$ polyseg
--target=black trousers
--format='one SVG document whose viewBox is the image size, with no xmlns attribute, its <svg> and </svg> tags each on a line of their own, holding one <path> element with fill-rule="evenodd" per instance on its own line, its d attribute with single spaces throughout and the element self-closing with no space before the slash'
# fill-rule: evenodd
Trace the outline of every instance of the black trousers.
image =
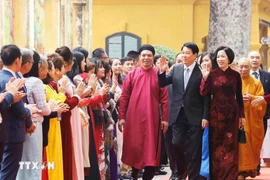
<svg viewBox="0 0 270 180">
<path fill-rule="evenodd" d="M 165 142 L 167 151 L 167 155 L 169 160 L 170 166 L 170 168 L 173 174 L 177 173 L 176 163 L 176 159 L 173 148 L 174 144 L 173 146 L 172 139 L 173 135 L 172 134 L 172 126 L 169 126 L 167 131 L 165 135 Z"/>
<path fill-rule="evenodd" d="M 176 158 L 176 161 L 178 172 L 180 179 L 187 170 L 189 180 L 198 180 L 200 175 L 201 160 L 202 154 L 202 140 L 203 130 L 201 126 L 202 125 L 194 125 L 188 124 L 188 121 L 185 112 L 183 108 L 181 108 L 180 112 L 177 119 L 177 122 L 172 125 L 172 129 L 173 137 L 172 141 L 174 145 L 174 150 Z"/>
<path fill-rule="evenodd" d="M 0 171 L 1 169 L 1 164 L 4 151 L 4 142 L 0 142 Z"/>
<path fill-rule="evenodd" d="M 162 132 L 161 134 L 161 148 L 160 161 L 160 165 L 164 165 L 168 164 L 168 160 L 166 148 L 165 136 Z"/>
<path fill-rule="evenodd" d="M 157 167 L 151 166 L 146 166 L 148 167 L 144 167 L 144 171 L 142 179 L 145 180 L 152 180 L 155 174 L 156 168 Z M 138 178 L 138 174 L 140 170 L 133 167 L 132 168 L 132 172 L 131 176 L 132 176 L 134 180 L 137 180 Z"/>
</svg>

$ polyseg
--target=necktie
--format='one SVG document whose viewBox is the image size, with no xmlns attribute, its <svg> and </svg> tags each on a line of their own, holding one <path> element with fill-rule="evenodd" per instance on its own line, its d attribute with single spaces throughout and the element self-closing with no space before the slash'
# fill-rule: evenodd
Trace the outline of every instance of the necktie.
<svg viewBox="0 0 270 180">
<path fill-rule="evenodd" d="M 259 76 L 257 72 L 254 72 L 252 73 L 255 78 L 258 79 Z"/>
<path fill-rule="evenodd" d="M 189 77 L 190 74 L 189 73 L 189 68 L 186 68 L 184 76 L 184 88 L 185 90 L 188 83 Z"/>
<path fill-rule="evenodd" d="M 16 72 L 15 75 L 16 73 L 16 79 L 20 79 L 22 77 L 19 75 L 20 74 Z"/>
</svg>

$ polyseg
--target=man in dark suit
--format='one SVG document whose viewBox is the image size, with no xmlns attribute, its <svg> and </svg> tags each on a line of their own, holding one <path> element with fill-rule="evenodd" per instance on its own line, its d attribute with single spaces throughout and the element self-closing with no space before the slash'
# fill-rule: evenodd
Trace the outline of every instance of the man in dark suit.
<svg viewBox="0 0 270 180">
<path fill-rule="evenodd" d="M 20 79 L 15 79 L 17 80 L 11 79 L 6 85 L 6 87 L 4 91 L 0 94 L 0 112 L 7 110 L 14 102 L 18 102 L 25 94 L 19 92 L 18 90 L 24 85 L 25 81 L 26 80 Z M 0 170 L 1 168 L 1 164 L 4 147 L 4 142 L 0 142 Z M 2 122 L 3 120 L 1 114 L 0 115 L 0 136 L 2 136 L 1 132 L 2 126 L 3 125 Z"/>
<path fill-rule="evenodd" d="M 253 51 L 248 54 L 248 59 L 249 59 L 251 63 L 251 67 L 250 74 L 255 78 L 261 81 L 262 84 L 264 89 L 264 94 L 265 96 L 269 94 L 270 94 L 270 73 L 260 68 L 261 62 L 261 57 L 260 53 L 256 51 Z M 267 119 L 269 119 L 270 115 L 270 106 L 268 103 L 267 108 L 263 121 L 264 121 L 264 130 L 266 134 L 267 126 Z M 260 173 L 260 163 L 257 169 L 257 174 L 259 175 Z"/>
<path fill-rule="evenodd" d="M 179 178 L 182 179 L 186 170 L 188 173 L 189 180 L 195 180 L 199 179 L 200 168 L 201 164 L 202 140 L 203 129 L 208 125 L 210 100 L 210 94 L 207 96 L 200 96 L 200 86 L 202 75 L 199 66 L 195 61 L 197 57 L 199 50 L 196 44 L 191 42 L 189 42 L 184 44 L 181 49 L 183 56 L 183 64 L 175 65 L 170 72 L 166 75 L 166 71 L 168 67 L 167 63 L 162 58 L 160 61 L 160 71 L 158 75 L 159 85 L 162 87 L 172 84 L 173 92 L 173 99 L 171 100 L 170 113 L 173 135 L 172 141 L 174 145 L 174 149 L 176 157 L 176 161 L 178 170 Z"/>
<path fill-rule="evenodd" d="M 31 112 L 34 113 L 38 111 L 34 106 L 26 108 L 22 99 L 17 102 L 12 104 L 7 110 L 1 112 L 2 117 L 3 121 L 1 124 L 0 135 L 0 142 L 4 142 L 4 150 L 2 158 L 0 176 L 0 180 L 15 180 L 19 166 L 20 161 L 22 156 L 23 144 L 25 136 L 26 130 L 30 133 L 34 132 L 36 126 L 32 123 L 31 116 Z M 17 73 L 20 70 L 22 61 L 20 49 L 15 45 L 7 45 L 2 47 L 1 52 L 1 58 L 3 62 L 4 67 L 0 73 L 0 92 L 4 91 L 6 87 L 6 83 L 8 83 L 11 78 L 17 78 L 19 77 Z"/>
</svg>

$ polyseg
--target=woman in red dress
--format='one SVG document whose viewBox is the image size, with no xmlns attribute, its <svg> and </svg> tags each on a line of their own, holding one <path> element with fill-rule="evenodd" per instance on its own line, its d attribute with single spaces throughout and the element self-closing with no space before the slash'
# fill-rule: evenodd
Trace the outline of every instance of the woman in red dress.
<svg viewBox="0 0 270 180">
<path fill-rule="evenodd" d="M 215 55 L 214 59 L 220 67 L 212 71 L 206 66 L 202 66 L 202 70 L 203 78 L 201 84 L 201 94 L 205 95 L 211 92 L 213 96 L 211 104 L 210 117 L 210 131 L 209 135 L 210 143 L 210 168 L 211 180 L 236 180 L 238 177 L 238 134 L 239 120 L 244 123 L 243 99 L 242 96 L 242 84 L 240 74 L 236 71 L 230 68 L 229 65 L 234 61 L 234 52 L 229 47 L 221 46 L 215 51 Z"/>
</svg>

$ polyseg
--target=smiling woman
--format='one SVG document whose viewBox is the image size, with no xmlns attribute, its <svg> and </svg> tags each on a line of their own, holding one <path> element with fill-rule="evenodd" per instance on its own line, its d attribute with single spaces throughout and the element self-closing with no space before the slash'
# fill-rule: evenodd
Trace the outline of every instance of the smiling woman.
<svg viewBox="0 0 270 180">
<path fill-rule="evenodd" d="M 211 93 L 213 96 L 211 104 L 210 119 L 210 130 L 209 138 L 211 145 L 210 152 L 211 166 L 211 179 L 238 179 L 238 132 L 239 122 L 244 123 L 244 115 L 242 91 L 242 81 L 239 73 L 229 67 L 229 65 L 234 61 L 234 52 L 229 47 L 221 46 L 215 52 L 214 60 L 216 60 L 219 67 L 211 72 L 206 66 L 202 67 L 203 78 L 201 82 L 201 94 L 204 95 Z"/>
</svg>

